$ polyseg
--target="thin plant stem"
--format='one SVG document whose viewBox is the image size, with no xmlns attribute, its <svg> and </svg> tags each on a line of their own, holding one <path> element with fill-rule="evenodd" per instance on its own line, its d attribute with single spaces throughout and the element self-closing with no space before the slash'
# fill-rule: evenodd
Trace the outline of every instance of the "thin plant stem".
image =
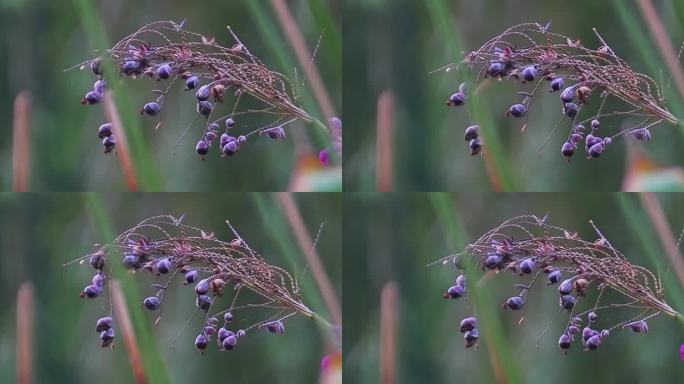
<svg viewBox="0 0 684 384">
<path fill-rule="evenodd" d="M 17 384 L 30 384 L 34 382 L 33 363 L 33 348 L 34 322 L 34 288 L 32 282 L 23 282 L 19 288 L 17 296 L 17 344 L 16 348 L 17 368 Z"/>
<path fill-rule="evenodd" d="M 122 332 L 125 344 L 135 379 L 137 384 L 147 384 L 148 381 L 144 366 L 140 356 L 140 352 L 132 323 L 124 295 L 122 291 L 120 283 L 116 280 L 111 280 L 110 287 L 114 310 L 118 325 Z"/>
<path fill-rule="evenodd" d="M 376 152 L 377 156 L 376 165 L 376 190 L 380 192 L 391 192 L 393 189 L 393 167 L 394 119 L 395 102 L 393 92 L 389 90 L 383 91 L 378 99 L 377 108 L 377 117 Z"/>
<path fill-rule="evenodd" d="M 396 344 L 397 328 L 398 302 L 398 288 L 395 282 L 391 281 L 386 283 L 381 292 L 380 335 L 380 349 L 381 375 L 383 384 L 390 384 L 395 383 L 396 375 L 396 354 L 397 348 Z"/>
<path fill-rule="evenodd" d="M 106 91 L 104 95 L 104 106 L 106 118 L 112 125 L 112 130 L 117 142 L 116 145 L 116 152 L 129 192 L 136 192 L 139 190 L 135 168 L 128 149 L 128 145 L 126 137 L 126 132 L 124 128 L 115 103 L 113 99 L 110 91 Z"/>
<path fill-rule="evenodd" d="M 18 192 L 24 192 L 28 191 L 30 168 L 30 147 L 29 143 L 30 123 L 30 95 L 28 91 L 22 91 L 16 96 L 14 104 L 13 139 L 12 152 L 13 174 L 13 191 Z"/>
</svg>

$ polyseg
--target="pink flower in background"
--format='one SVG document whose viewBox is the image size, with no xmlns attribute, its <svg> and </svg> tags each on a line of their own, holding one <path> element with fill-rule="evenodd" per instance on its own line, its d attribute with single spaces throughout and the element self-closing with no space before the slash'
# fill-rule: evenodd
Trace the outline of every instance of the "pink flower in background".
<svg viewBox="0 0 684 384">
<path fill-rule="evenodd" d="M 684 345 L 683 343 L 680 347 L 680 356 L 681 360 L 684 360 Z"/>
</svg>

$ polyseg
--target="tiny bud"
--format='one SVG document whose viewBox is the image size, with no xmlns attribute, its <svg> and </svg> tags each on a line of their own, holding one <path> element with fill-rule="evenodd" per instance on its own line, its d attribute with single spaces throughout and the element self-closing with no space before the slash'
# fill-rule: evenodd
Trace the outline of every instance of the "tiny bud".
<svg viewBox="0 0 684 384">
<path fill-rule="evenodd" d="M 588 321 L 591 323 L 595 322 L 599 316 L 594 312 L 593 311 L 588 314 Z"/>
<path fill-rule="evenodd" d="M 517 296 L 512 296 L 514 297 L 509 298 L 504 305 L 504 308 L 509 308 L 513 310 L 518 310 L 522 308 L 525 302 L 524 301 L 521 297 Z"/>
<path fill-rule="evenodd" d="M 114 329 L 112 328 L 108 328 L 110 329 L 105 330 L 100 333 L 100 338 L 102 343 L 101 345 L 102 347 L 106 347 L 110 345 L 113 342 L 114 338 Z"/>
<path fill-rule="evenodd" d="M 209 310 L 213 302 L 212 298 L 206 295 L 199 295 L 196 300 L 196 306 L 200 309 L 206 312 L 207 311 Z"/>
<path fill-rule="evenodd" d="M 560 349 L 565 350 L 569 349 L 571 346 L 572 341 L 570 337 L 568 335 L 564 334 L 559 338 L 559 340 L 558 344 Z"/>
<path fill-rule="evenodd" d="M 190 270 L 186 272 L 185 273 L 185 284 L 191 284 L 195 282 L 197 280 L 198 276 L 198 272 L 195 270 Z"/>
<path fill-rule="evenodd" d="M 548 276 L 548 283 L 549 285 L 554 284 L 560 281 L 562 275 L 560 270 L 554 270 L 550 272 Z"/>
<path fill-rule="evenodd" d="M 113 319 L 110 317 L 105 317 L 98 319 L 96 325 L 96 332 L 100 333 L 101 332 L 105 331 L 113 327 Z"/>
<path fill-rule="evenodd" d="M 470 154 L 472 156 L 479 155 L 477 154 L 481 153 L 482 147 L 482 141 L 479 137 L 474 139 L 469 142 Z"/>
<path fill-rule="evenodd" d="M 565 142 L 562 147 L 562 149 L 561 151 L 563 156 L 567 159 L 568 159 L 573 156 L 574 152 L 574 147 L 571 143 L 567 142 Z"/>
<path fill-rule="evenodd" d="M 476 328 L 477 326 L 477 321 L 475 317 L 468 317 L 464 319 L 463 319 L 460 324 L 460 332 L 463 333 L 470 331 Z"/>
<path fill-rule="evenodd" d="M 573 288 L 572 280 L 570 279 L 565 279 L 559 286 L 558 290 L 561 295 L 567 295 L 571 293 Z"/>
<path fill-rule="evenodd" d="M 158 114 L 161 110 L 161 106 L 156 102 L 150 102 L 145 104 L 142 110 L 143 112 L 149 116 L 154 116 Z"/>
<path fill-rule="evenodd" d="M 572 103 L 566 103 L 565 102 L 563 111 L 566 116 L 570 118 L 575 118 L 579 110 L 579 108 L 576 104 Z"/>
<path fill-rule="evenodd" d="M 103 139 L 112 135 L 112 124 L 110 123 L 105 123 L 101 125 L 100 126 L 98 130 L 98 138 Z"/>
<path fill-rule="evenodd" d="M 571 311 L 574 307 L 576 303 L 576 299 L 573 296 L 569 295 L 562 295 L 560 299 L 560 306 L 564 309 L 568 311 Z"/>
<path fill-rule="evenodd" d="M 186 86 L 186 90 L 190 90 L 196 88 L 199 84 L 199 80 L 197 76 L 193 75 L 187 78 L 185 82 Z"/>
<path fill-rule="evenodd" d="M 569 103 L 573 100 L 575 96 L 574 87 L 570 87 L 566 88 L 561 92 L 560 97 L 561 101 L 564 103 Z"/>
<path fill-rule="evenodd" d="M 477 125 L 473 125 L 466 128 L 464 138 L 466 141 L 470 141 L 479 137 L 479 126 Z"/>
<path fill-rule="evenodd" d="M 518 118 L 522 117 L 526 114 L 527 110 L 526 106 L 522 104 L 515 104 L 510 107 L 508 112 L 507 113 L 508 116 L 512 116 Z"/>
<path fill-rule="evenodd" d="M 528 274 L 532 273 L 533 269 L 535 268 L 535 264 L 533 260 L 531 259 L 524 259 L 520 264 L 520 271 L 524 274 Z"/>
<path fill-rule="evenodd" d="M 204 335 L 201 334 L 197 336 L 195 340 L 195 347 L 199 350 L 201 351 L 207 348 L 208 344 L 208 340 L 207 339 Z"/>
<path fill-rule="evenodd" d="M 522 74 L 523 79 L 529 82 L 534 81 L 538 73 L 537 68 L 533 65 L 531 65 L 523 69 Z"/>
<path fill-rule="evenodd" d="M 464 334 L 465 348 L 469 348 L 475 345 L 476 344 L 479 337 L 479 333 L 477 329 L 478 328 L 473 328 L 472 330 L 468 331 Z"/>
<path fill-rule="evenodd" d="M 210 115 L 213 109 L 213 106 L 210 101 L 202 100 L 197 103 L 197 109 L 196 107 L 197 112 L 206 118 Z"/>
<path fill-rule="evenodd" d="M 167 79 L 171 76 L 173 71 L 171 65 L 169 64 L 163 64 L 158 67 L 157 72 L 157 76 L 161 79 Z"/>
<path fill-rule="evenodd" d="M 151 311 L 156 310 L 161 304 L 161 302 L 159 298 L 155 296 L 151 296 L 144 299 L 143 304 L 145 308 Z"/>
<path fill-rule="evenodd" d="M 559 90 L 564 86 L 564 82 L 563 78 L 559 77 L 556 77 L 558 78 L 554 78 L 551 82 L 551 85 L 550 92 L 554 92 Z"/>
</svg>

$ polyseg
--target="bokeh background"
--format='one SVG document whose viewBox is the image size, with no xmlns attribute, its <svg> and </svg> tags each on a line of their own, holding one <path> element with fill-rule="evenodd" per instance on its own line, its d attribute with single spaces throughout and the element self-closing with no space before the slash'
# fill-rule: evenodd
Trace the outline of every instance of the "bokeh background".
<svg viewBox="0 0 684 384">
<path fill-rule="evenodd" d="M 552 31 L 577 38 L 590 48 L 599 44 L 591 28 L 596 27 L 618 55 L 628 61 L 636 70 L 666 81 L 670 74 L 647 26 L 647 21 L 637 1 L 609 0 L 605 1 L 485 0 L 475 2 L 466 0 L 350 0 L 344 2 L 343 18 L 349 27 L 344 29 L 343 46 L 344 107 L 346 112 L 347 142 L 344 182 L 349 189 L 371 191 L 376 189 L 377 145 L 391 147 L 394 154 L 385 176 L 393 179 L 395 191 L 463 191 L 492 189 L 482 158 L 470 156 L 462 134 L 472 121 L 480 122 L 487 136 L 501 142 L 499 148 L 490 150 L 488 155 L 501 173 L 501 189 L 512 191 L 616 191 L 624 188 L 634 190 L 682 190 L 684 157 L 681 149 L 684 144 L 684 127 L 661 125 L 653 130 L 653 140 L 643 145 L 632 140 L 619 140 L 597 161 L 586 161 L 579 152 L 568 165 L 559 154 L 564 139 L 559 128 L 540 158 L 537 154 L 546 136 L 559 119 L 558 95 L 536 97 L 525 134 L 520 132 L 520 120 L 505 117 L 504 112 L 520 98 L 515 92 L 521 90 L 511 82 L 502 82 L 485 88 L 480 95 L 476 115 L 468 116 L 468 108 L 447 108 L 444 103 L 465 78 L 459 71 L 430 73 L 442 66 L 462 60 L 464 51 L 476 50 L 486 41 L 511 26 L 525 22 L 545 23 L 552 19 Z M 653 0 L 654 7 L 676 51 L 684 40 L 684 2 L 676 0 Z M 394 94 L 394 125 L 388 143 L 378 143 L 376 130 L 378 98 L 385 90 Z M 673 87 L 665 92 L 669 109 L 681 119 L 684 115 L 684 99 Z M 616 132 L 625 118 L 603 121 L 602 131 Z M 632 163 L 628 163 L 628 152 L 632 154 Z"/>
<path fill-rule="evenodd" d="M 283 33 L 270 1 L 204 1 L 200 3 L 182 0 L 144 1 L 119 0 L 111 1 L 76 1 L 0 0 L 0 45 L 5 53 L 0 60 L 0 122 L 5 127 L 0 134 L 0 190 L 10 190 L 12 186 L 12 104 L 19 91 L 29 91 L 31 96 L 29 144 L 27 149 L 30 160 L 29 189 L 35 191 L 102 191 L 126 189 L 117 158 L 103 155 L 97 129 L 104 120 L 103 105 L 83 106 L 79 101 L 95 80 L 90 70 L 63 70 L 95 56 L 94 39 L 102 29 L 110 45 L 146 24 L 154 21 L 187 19 L 186 29 L 214 37 L 223 46 L 232 46 L 233 42 L 225 28 L 229 24 L 249 49 L 268 66 L 294 80 L 296 69 L 302 107 L 317 118 L 324 120 L 292 49 Z M 154 87 L 149 80 L 124 79 L 118 89 L 123 96 L 118 110 L 130 124 L 126 129 L 142 131 L 141 141 L 134 143 L 144 149 L 134 154 L 140 185 L 144 190 L 165 191 L 279 191 L 298 186 L 300 190 L 341 190 L 340 159 L 333 153 L 329 167 L 319 166 L 318 154 L 321 149 L 331 146 L 327 132 L 317 125 L 298 122 L 289 127 L 287 141 L 277 142 L 263 138 L 250 141 L 237 156 L 222 160 L 214 150 L 203 163 L 193 150 L 203 126 L 199 119 L 174 156 L 174 144 L 196 115 L 194 93 L 183 91 L 181 84 L 171 92 L 163 115 L 164 125 L 155 131 L 157 120 L 137 115 L 140 108 L 154 97 L 150 91 Z M 341 20 L 338 0 L 292 0 L 287 3 L 310 49 L 314 49 L 320 37 L 315 63 L 339 114 L 341 99 Z M 268 122 L 267 117 L 243 119 L 239 132 L 248 132 Z"/>
<path fill-rule="evenodd" d="M 94 331 L 95 320 L 108 312 L 107 301 L 81 299 L 78 294 L 90 280 L 94 270 L 87 264 L 64 264 L 92 251 L 93 244 L 106 242 L 100 229 L 110 224 L 114 235 L 121 232 L 145 218 L 160 214 L 185 215 L 185 224 L 202 227 L 225 241 L 233 238 L 225 223 L 228 218 L 244 239 L 268 261 L 297 275 L 301 283 L 305 303 L 325 318 L 329 318 L 306 262 L 275 195 L 212 193 L 208 194 L 52 194 L 0 194 L 0 383 L 15 383 L 15 350 L 16 336 L 17 289 L 22 282 L 31 281 L 35 289 L 34 375 L 36 383 L 130 383 L 134 381 L 120 327 L 113 349 L 100 347 L 98 334 Z M 142 308 L 142 299 L 152 293 L 150 284 L 162 281 L 146 273 L 136 273 L 132 279 L 119 276 L 125 291 L 137 290 L 137 294 L 127 298 L 129 310 L 134 321 L 141 318 L 136 330 L 146 371 L 151 383 L 229 382 L 313 383 L 318 381 L 322 358 L 331 351 L 325 346 L 331 335 L 306 318 L 294 317 L 286 322 L 286 333 L 276 336 L 263 332 L 248 334 L 234 351 L 219 352 L 214 342 L 202 356 L 194 349 L 194 339 L 204 318 L 195 316 L 172 350 L 172 341 L 194 311 L 194 291 L 176 280 L 166 298 L 163 316 L 158 325 L 153 324 L 157 315 Z M 317 250 L 336 291 L 341 295 L 341 200 L 339 194 L 297 194 L 294 198 L 308 231 L 315 237 L 321 223 L 325 223 L 317 244 Z M 258 315 L 244 312 L 245 320 L 259 321 Z"/>
<path fill-rule="evenodd" d="M 438 194 L 398 193 L 390 194 L 352 194 L 344 197 L 345 220 L 343 230 L 345 239 L 355 239 L 343 243 L 345 287 L 344 380 L 355 383 L 380 383 L 380 292 L 387 282 L 394 281 L 398 287 L 398 320 L 396 336 L 396 383 L 434 382 L 507 383 L 671 383 L 683 381 L 684 365 L 679 356 L 680 345 L 684 344 L 684 327 L 678 322 L 662 316 L 649 320 L 649 334 L 635 334 L 630 331 L 615 330 L 597 351 L 585 353 L 577 342 L 565 356 L 556 344 L 568 318 L 559 316 L 536 348 L 536 340 L 558 309 L 558 288 L 540 284 L 533 288 L 526 306 L 525 321 L 519 326 L 520 312 L 506 311 L 498 307 L 515 292 L 514 283 L 524 283 L 525 279 L 503 273 L 478 282 L 480 294 L 488 298 L 494 316 L 486 322 L 500 327 L 498 337 L 481 329 L 479 349 L 465 349 L 458 328 L 460 321 L 472 313 L 465 300 L 445 300 L 442 295 L 460 272 L 452 265 L 426 267 L 429 263 L 462 250 L 467 244 L 505 220 L 518 215 L 536 214 L 541 217 L 548 213 L 549 223 L 576 231 L 585 239 L 597 239 L 589 223 L 591 218 L 610 242 L 633 262 L 648 268 L 662 278 L 668 303 L 682 311 L 682 284 L 678 282 L 647 213 L 654 208 L 663 211 L 675 238 L 683 228 L 684 195 L 662 194 L 648 197 L 629 194 L 494 194 L 488 193 Z M 618 311 L 599 312 L 598 327 L 628 319 Z M 490 361 L 490 348 L 494 348 L 505 362 L 495 366 Z M 587 302 L 578 304 L 578 310 L 596 298 L 595 285 Z M 500 370 L 502 376 L 497 379 L 494 370 Z M 471 294 L 476 287 L 472 283 L 468 287 Z"/>
</svg>

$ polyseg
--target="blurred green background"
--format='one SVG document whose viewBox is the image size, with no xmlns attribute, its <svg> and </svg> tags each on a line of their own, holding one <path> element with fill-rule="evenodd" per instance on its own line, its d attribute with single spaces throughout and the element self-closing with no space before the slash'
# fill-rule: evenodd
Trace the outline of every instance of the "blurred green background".
<svg viewBox="0 0 684 384">
<path fill-rule="evenodd" d="M 482 158 L 470 156 L 462 133 L 474 120 L 482 124 L 486 139 L 499 145 L 490 144 L 488 154 L 499 169 L 504 191 L 620 191 L 625 177 L 627 142 L 642 149 L 656 163 L 673 169 L 647 169 L 636 184 L 635 190 L 684 190 L 683 163 L 684 129 L 663 124 L 652 130 L 653 140 L 646 145 L 619 138 L 598 161 L 586 161 L 579 152 L 568 165 L 560 154 L 567 124 L 554 135 L 540 158 L 537 154 L 546 136 L 559 119 L 558 95 L 535 97 L 526 133 L 520 133 L 522 121 L 505 117 L 504 112 L 520 98 L 514 92 L 522 90 L 511 82 L 493 84 L 481 93 L 475 115 L 468 117 L 467 108 L 446 108 L 445 101 L 464 79 L 463 73 L 457 71 L 429 73 L 444 65 L 462 60 L 463 52 L 479 48 L 483 43 L 507 28 L 519 23 L 552 21 L 552 31 L 577 38 L 590 47 L 599 45 L 591 27 L 596 27 L 618 55 L 625 59 L 637 70 L 659 80 L 661 69 L 666 82 L 669 74 L 635 1 L 607 0 L 548 1 L 544 0 L 483 0 L 475 2 L 464 0 L 349 0 L 344 2 L 343 19 L 348 27 L 344 29 L 343 48 L 344 105 L 346 113 L 347 140 L 344 180 L 347 189 L 368 191 L 375 190 L 376 140 L 376 104 L 381 91 L 392 90 L 395 96 L 394 158 L 392 173 L 397 191 L 463 191 L 491 189 Z M 684 2 L 677 0 L 654 0 L 654 4 L 676 50 L 684 39 Z M 680 118 L 684 118 L 684 102 L 673 86 L 666 94 L 670 110 Z M 602 132 L 616 132 L 624 118 L 603 121 Z"/>
<path fill-rule="evenodd" d="M 549 223 L 577 231 L 583 238 L 593 240 L 596 236 L 588 222 L 591 218 L 612 244 L 636 264 L 646 267 L 664 279 L 666 299 L 672 307 L 684 310 L 682 290 L 659 242 L 638 196 L 631 194 L 518 194 L 466 193 L 446 196 L 414 193 L 344 195 L 344 238 L 355 240 L 343 242 L 345 294 L 344 381 L 356 383 L 378 383 L 380 378 L 379 331 L 380 291 L 387 281 L 396 281 L 399 288 L 399 308 L 397 332 L 397 383 L 440 382 L 497 383 L 489 356 L 492 347 L 504 358 L 503 370 L 507 383 L 680 383 L 684 374 L 684 365 L 679 356 L 680 345 L 684 343 L 684 326 L 670 318 L 659 316 L 649 321 L 649 334 L 635 334 L 630 331 L 614 330 L 597 351 L 584 353 L 576 342 L 565 357 L 558 348 L 557 341 L 568 318 L 559 315 L 536 349 L 536 340 L 558 309 L 558 292 L 542 283 L 533 288 L 526 306 L 525 321 L 519 326 L 520 312 L 505 311 L 499 306 L 516 291 L 513 283 L 524 283 L 525 279 L 506 273 L 485 280 L 477 295 L 490 299 L 487 307 L 494 315 L 487 322 L 501 327 L 499 336 L 481 329 L 479 349 L 465 349 L 458 328 L 460 321 L 471 314 L 470 300 L 445 300 L 442 295 L 460 272 L 452 265 L 425 266 L 439 258 L 462 251 L 465 245 L 505 220 L 520 215 L 549 213 Z M 659 194 L 658 198 L 676 237 L 683 227 L 684 196 L 677 194 Z M 600 312 L 597 328 L 627 320 L 624 313 L 615 310 Z M 593 285 L 587 302 L 578 304 L 579 310 L 595 300 L 596 290 Z M 480 324 L 485 308 L 477 308 Z M 472 283 L 468 287 L 471 297 L 475 289 Z"/>
<path fill-rule="evenodd" d="M 150 216 L 162 214 L 185 215 L 185 224 L 202 227 L 226 241 L 233 238 L 225 223 L 228 218 L 244 239 L 268 261 L 297 274 L 303 289 L 304 302 L 315 311 L 329 319 L 306 263 L 274 195 L 225 193 L 191 194 L 114 194 L 91 195 L 54 193 L 50 194 L 0 194 L 0 334 L 0 383 L 15 382 L 16 296 L 18 286 L 25 281 L 32 281 L 35 287 L 35 375 L 37 383 L 132 383 L 133 378 L 120 327 L 117 332 L 114 349 L 101 349 L 94 327 L 96 320 L 105 313 L 105 301 L 79 299 L 79 293 L 90 280 L 94 270 L 87 264 L 62 265 L 92 251 L 93 244 L 105 242 L 97 229 L 101 224 L 96 212 L 101 209 L 117 234 Z M 136 326 L 138 341 L 151 383 L 232 382 L 312 383 L 318 380 L 321 360 L 328 351 L 324 346 L 327 335 L 313 322 L 302 317 L 294 317 L 286 322 L 286 333 L 276 336 L 262 332 L 249 333 L 234 351 L 219 352 L 213 342 L 203 356 L 194 349 L 194 339 L 203 320 L 196 315 L 173 349 L 170 343 L 194 310 L 194 292 L 176 280 L 166 298 L 163 316 L 158 325 L 153 324 L 155 316 L 141 307 L 142 299 L 152 293 L 149 284 L 162 282 L 146 273 L 136 273 L 132 279 L 118 276 L 127 292 L 137 289 L 137 297 L 127 298 L 133 320 L 140 317 L 142 326 Z M 320 224 L 326 223 L 316 247 L 337 292 L 341 292 L 341 198 L 339 194 L 297 194 L 294 198 L 299 207 L 307 229 L 315 236 Z M 242 312 L 250 322 L 259 321 L 258 315 Z"/>
<path fill-rule="evenodd" d="M 221 45 L 232 46 L 233 42 L 225 28 L 229 24 L 249 49 L 273 70 L 283 73 L 293 80 L 297 68 L 302 107 L 312 115 L 324 121 L 293 52 L 280 26 L 270 1 L 214 1 L 152 0 L 76 1 L 0 0 L 1 48 L 5 53 L 0 60 L 0 122 L 6 128 L 0 134 L 0 190 L 11 190 L 12 103 L 18 91 L 29 90 L 32 96 L 29 155 L 31 159 L 30 189 L 34 191 L 101 191 L 126 189 L 116 157 L 103 155 L 97 129 L 104 120 L 103 105 L 83 106 L 79 101 L 96 79 L 90 71 L 62 71 L 96 55 L 91 41 L 100 31 L 86 29 L 89 23 L 103 30 L 110 45 L 148 23 L 159 20 L 180 20 L 187 18 L 186 29 L 214 37 Z M 180 84 L 172 91 L 163 114 L 164 123 L 160 129 L 154 130 L 157 120 L 137 115 L 141 106 L 153 98 L 150 89 L 157 88 L 148 80 L 125 79 L 121 83 L 119 112 L 132 122 L 126 129 L 142 131 L 141 152 L 136 157 L 140 183 L 144 189 L 159 191 L 281 191 L 299 180 L 306 190 L 341 190 L 341 171 L 337 157 L 333 154 L 331 166 L 323 168 L 318 165 L 318 151 L 330 145 L 326 131 L 314 124 L 298 122 L 289 127 L 287 141 L 280 142 L 254 137 L 237 156 L 222 160 L 214 150 L 203 163 L 193 150 L 204 126 L 199 119 L 174 156 L 174 144 L 196 115 L 194 93 L 184 92 Z M 338 0 L 295 0 L 287 2 L 311 51 L 322 36 L 315 62 L 338 110 L 341 102 L 341 21 Z M 267 122 L 265 116 L 243 119 L 238 132 L 248 132 Z"/>
</svg>

